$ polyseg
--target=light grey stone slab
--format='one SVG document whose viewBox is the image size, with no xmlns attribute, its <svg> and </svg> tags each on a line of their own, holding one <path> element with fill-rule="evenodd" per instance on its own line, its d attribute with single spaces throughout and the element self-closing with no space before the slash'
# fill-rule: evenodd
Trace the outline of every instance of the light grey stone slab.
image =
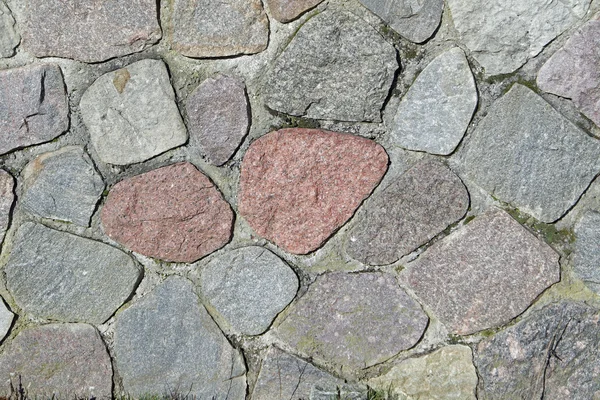
<svg viewBox="0 0 600 400">
<path fill-rule="evenodd" d="M 0 244 L 2 243 L 10 221 L 12 207 L 15 199 L 14 190 L 14 178 L 7 172 L 0 169 Z"/>
<path fill-rule="evenodd" d="M 0 296 L 0 342 L 3 340 L 11 328 L 14 317 L 14 315 L 8 308 Z"/>
<path fill-rule="evenodd" d="M 576 236 L 574 256 L 573 257 L 573 264 L 574 272 L 593 290 L 600 295 L 600 250 L 599 246 L 600 242 L 600 213 L 596 212 L 588 211 L 582 217 L 575 227 L 574 232 Z"/>
<path fill-rule="evenodd" d="M 15 49 L 18 45 L 20 41 L 20 36 L 16 28 L 16 23 L 11 11 L 3 1 L 0 1 L 0 58 L 12 57 L 15 53 Z"/>
</svg>

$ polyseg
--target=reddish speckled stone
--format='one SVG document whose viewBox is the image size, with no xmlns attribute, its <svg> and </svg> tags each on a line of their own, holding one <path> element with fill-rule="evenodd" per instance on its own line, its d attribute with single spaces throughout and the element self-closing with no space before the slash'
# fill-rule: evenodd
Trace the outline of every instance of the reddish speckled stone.
<svg viewBox="0 0 600 400">
<path fill-rule="evenodd" d="M 239 198 L 239 211 L 258 234 L 270 240 L 290 253 L 305 254 L 315 250 L 354 214 L 356 209 L 378 184 L 387 170 L 388 158 L 384 148 L 370 140 L 348 134 L 309 129 L 285 129 L 267 134 L 253 143 L 247 151 L 242 164 Z"/>
<path fill-rule="evenodd" d="M 230 240 L 233 221 L 233 213 L 229 205 L 209 179 L 189 163 L 178 163 L 121 181 L 111 189 L 101 214 L 102 224 L 107 235 L 116 241 L 138 253 L 168 261 L 181 262 L 193 262 L 225 245 Z"/>
</svg>

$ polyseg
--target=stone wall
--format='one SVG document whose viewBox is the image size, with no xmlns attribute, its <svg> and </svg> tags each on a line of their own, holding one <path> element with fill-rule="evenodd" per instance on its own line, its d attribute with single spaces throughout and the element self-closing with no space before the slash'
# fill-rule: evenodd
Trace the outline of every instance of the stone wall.
<svg viewBox="0 0 600 400">
<path fill-rule="evenodd" d="M 0 398 L 168 398 L 277 400 L 282 399 L 600 399 L 600 251 L 600 185 L 595 180 L 600 170 L 600 29 L 598 0 L 490 0 L 265 0 L 0 0 L 0 229 L 2 237 L 0 301 Z"/>
</svg>

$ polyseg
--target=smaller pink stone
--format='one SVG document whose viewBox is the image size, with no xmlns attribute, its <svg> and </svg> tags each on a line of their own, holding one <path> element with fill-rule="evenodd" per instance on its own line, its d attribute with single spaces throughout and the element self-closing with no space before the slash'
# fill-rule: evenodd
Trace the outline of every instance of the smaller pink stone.
<svg viewBox="0 0 600 400">
<path fill-rule="evenodd" d="M 324 0 L 266 0 L 272 15 L 277 21 L 285 23 L 294 20 L 306 11 L 314 7 Z"/>
<path fill-rule="evenodd" d="M 233 212 L 218 190 L 205 175 L 200 172 L 190 163 L 184 162 L 157 169 L 119 182 L 111 189 L 101 214 L 101 221 L 107 236 L 132 250 L 143 255 L 173 262 L 193 262 L 224 246 L 230 240 L 233 222 Z"/>
</svg>

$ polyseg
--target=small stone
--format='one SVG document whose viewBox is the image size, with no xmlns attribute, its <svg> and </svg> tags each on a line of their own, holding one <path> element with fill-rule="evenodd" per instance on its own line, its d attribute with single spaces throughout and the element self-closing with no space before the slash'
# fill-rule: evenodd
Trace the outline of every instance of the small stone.
<svg viewBox="0 0 600 400">
<path fill-rule="evenodd" d="M 10 221 L 11 211 L 15 199 L 14 190 L 14 178 L 7 172 L 0 169 L 0 243 L 2 243 Z"/>
<path fill-rule="evenodd" d="M 309 118 L 348 121 L 381 121 L 381 110 L 391 87 L 398 66 L 395 48 L 385 41 L 372 27 L 355 15 L 344 11 L 331 11 L 327 10 L 309 19 L 299 30 L 290 43 L 276 61 L 268 76 L 264 90 L 266 99 L 265 103 L 270 109 L 297 116 L 304 116 Z"/>
<path fill-rule="evenodd" d="M 225 0 L 221 1 L 205 0 L 174 0 L 172 23 L 173 29 L 172 44 L 174 49 L 185 56 L 201 58 L 206 57 L 222 57 L 257 53 L 266 49 L 269 39 L 269 22 L 260 0 Z"/>
<path fill-rule="evenodd" d="M 309 288 L 306 294 L 296 302 L 289 313 L 276 329 L 276 335 L 299 352 L 323 363 L 331 363 L 353 370 L 366 368 L 387 360 L 403 350 L 413 347 L 420 339 L 428 323 L 428 318 L 419 305 L 402 290 L 393 276 L 382 273 L 363 273 L 357 274 L 331 273 L 319 277 Z"/>
<path fill-rule="evenodd" d="M 524 1 L 520 0 L 489 0 L 482 8 L 480 0 L 448 0 L 448 5 L 455 27 L 461 36 L 463 42 L 469 49 L 474 57 L 485 70 L 486 76 L 511 73 L 519 68 L 531 58 L 539 54 L 545 46 L 565 31 L 582 20 L 586 15 L 590 5 L 590 0 L 575 0 L 557 1 L 535 0 Z"/>
<path fill-rule="evenodd" d="M 305 254 L 317 249 L 341 226 L 350 218 L 361 203 L 375 188 L 387 170 L 388 157 L 384 149 L 373 141 L 353 135 L 319 130 L 294 128 L 271 132 L 252 143 L 245 155 L 241 169 L 238 210 L 256 232 L 292 254 Z"/>
<path fill-rule="evenodd" d="M 460 178 L 444 165 L 436 161 L 422 161 L 385 187 L 380 193 L 368 201 L 350 232 L 347 252 L 353 258 L 370 265 L 384 265 L 394 263 L 401 257 L 410 253 L 430 240 L 449 226 L 462 218 L 467 211 L 469 204 L 469 195 Z"/>
<path fill-rule="evenodd" d="M 130 297 L 141 277 L 141 272 L 128 255 L 121 251 L 105 244 L 48 228 L 41 224 L 26 222 L 18 229 L 5 271 L 8 289 L 13 296 L 18 306 L 26 312 L 42 318 L 70 322 L 86 322 L 94 324 L 102 324 Z"/>
<path fill-rule="evenodd" d="M 273 18 L 280 22 L 285 23 L 292 21 L 308 10 L 320 4 L 323 0 L 266 0 L 270 11 Z"/>
<path fill-rule="evenodd" d="M 22 174 L 24 185 L 24 192 L 20 203 L 24 209 L 41 217 L 67 221 L 83 226 L 89 226 L 90 220 L 105 187 L 101 177 L 94 167 L 93 163 L 82 147 L 72 146 L 63 148 L 55 152 L 43 154 L 27 165 Z"/>
<path fill-rule="evenodd" d="M 401 273 L 400 277 L 435 314 L 451 333 L 466 335 L 505 324 L 525 311 L 540 293 L 560 279 L 559 256 L 551 247 L 539 240 L 504 211 L 497 210 L 481 215 L 449 236 L 433 244 Z"/>
<path fill-rule="evenodd" d="M 151 292 L 117 315 L 115 329 L 114 348 L 117 368 L 122 379 L 125 392 L 132 396 L 139 397 L 149 393 L 159 396 L 168 395 L 174 392 L 183 393 L 187 396 L 200 399 L 217 399 L 244 400 L 246 392 L 245 369 L 241 355 L 230 344 L 206 311 L 199 303 L 191 282 L 179 277 L 170 277 Z"/>
<path fill-rule="evenodd" d="M 189 123 L 190 141 L 197 141 L 201 150 L 207 157 L 209 162 L 218 166 L 222 165 L 230 159 L 240 145 L 242 140 L 248 132 L 250 120 L 250 112 L 244 83 L 237 79 L 232 77 L 220 75 L 214 78 L 209 78 L 191 93 L 186 102 L 186 106 Z"/>
<path fill-rule="evenodd" d="M 69 125 L 69 111 L 63 77 L 60 69 L 57 65 L 43 64 L 0 71 L 0 126 L 2 126 L 2 135 L 0 139 L 0 154 L 4 154 L 12 150 L 50 141 L 65 132 Z"/>
<path fill-rule="evenodd" d="M 293 270 L 274 254 L 262 247 L 247 247 L 228 252 L 214 259 L 203 268 L 200 281 L 202 292 L 208 303 L 234 330 L 247 335 L 257 335 L 266 331 L 274 319 L 294 298 L 299 286 L 298 279 Z"/>
<path fill-rule="evenodd" d="M 110 191 L 101 213 L 102 226 L 109 237 L 136 252 L 147 256 L 175 262 L 193 262 L 224 246 L 231 239 L 233 220 L 233 212 L 218 190 L 204 174 L 196 169 L 191 163 L 183 162 L 160 168 L 119 182 Z"/>
<path fill-rule="evenodd" d="M 600 295 L 600 249 L 597 247 L 600 242 L 600 213 L 594 212 L 586 212 L 576 226 L 574 232 L 576 236 L 574 256 L 573 259 L 573 266 L 575 274 L 581 279 L 594 291 Z"/>
<path fill-rule="evenodd" d="M 80 104 L 82 118 L 90 133 L 91 142 L 103 162 L 118 165 L 124 165 L 141 162 L 184 144 L 187 140 L 187 132 L 175 101 L 175 96 L 165 64 L 159 60 L 146 59 L 129 65 L 125 68 L 102 75 L 87 90 L 83 95 Z"/>
<path fill-rule="evenodd" d="M 0 296 L 0 343 L 3 340 L 11 328 L 14 317 L 14 315 L 8 308 L 5 304 L 2 298 Z"/>
<path fill-rule="evenodd" d="M 476 108 L 478 101 L 477 91 L 472 73 L 464 53 L 458 48 L 453 48 L 437 57 L 425 68 L 412 85 L 402 100 L 394 119 L 391 131 L 391 137 L 394 143 L 410 150 L 425 151 L 433 154 L 448 155 L 452 153 L 461 141 Z"/>
<path fill-rule="evenodd" d="M 20 42 L 20 36 L 16 29 L 16 22 L 10 10 L 4 1 L 0 1 L 0 58 L 12 57 L 15 53 L 15 49 Z"/>
<path fill-rule="evenodd" d="M 157 42 L 161 37 L 161 31 L 158 21 L 157 2 L 153 0 L 130 0 L 125 2 L 116 0 L 99 2 L 95 0 L 79 0 L 75 3 L 66 3 L 62 0 L 26 0 L 26 13 L 23 36 L 23 47 L 37 57 L 57 57 L 68 58 L 85 62 L 97 62 L 141 51 Z"/>
<path fill-rule="evenodd" d="M 465 145 L 463 159 L 466 177 L 497 198 L 544 222 L 551 223 L 563 216 L 578 200 L 593 179 L 600 171 L 600 142 L 571 123 L 531 90 L 516 83 L 506 95 L 495 102 Z"/>
<path fill-rule="evenodd" d="M 51 324 L 24 329 L 6 346 L 0 358 L 0 395 L 9 398 L 17 392 L 11 391 L 11 383 L 14 388 L 23 387 L 30 398 L 51 398 L 55 399 L 94 398 L 103 399 L 112 397 L 112 365 L 106 347 L 96 329 L 87 324 Z"/>
</svg>

